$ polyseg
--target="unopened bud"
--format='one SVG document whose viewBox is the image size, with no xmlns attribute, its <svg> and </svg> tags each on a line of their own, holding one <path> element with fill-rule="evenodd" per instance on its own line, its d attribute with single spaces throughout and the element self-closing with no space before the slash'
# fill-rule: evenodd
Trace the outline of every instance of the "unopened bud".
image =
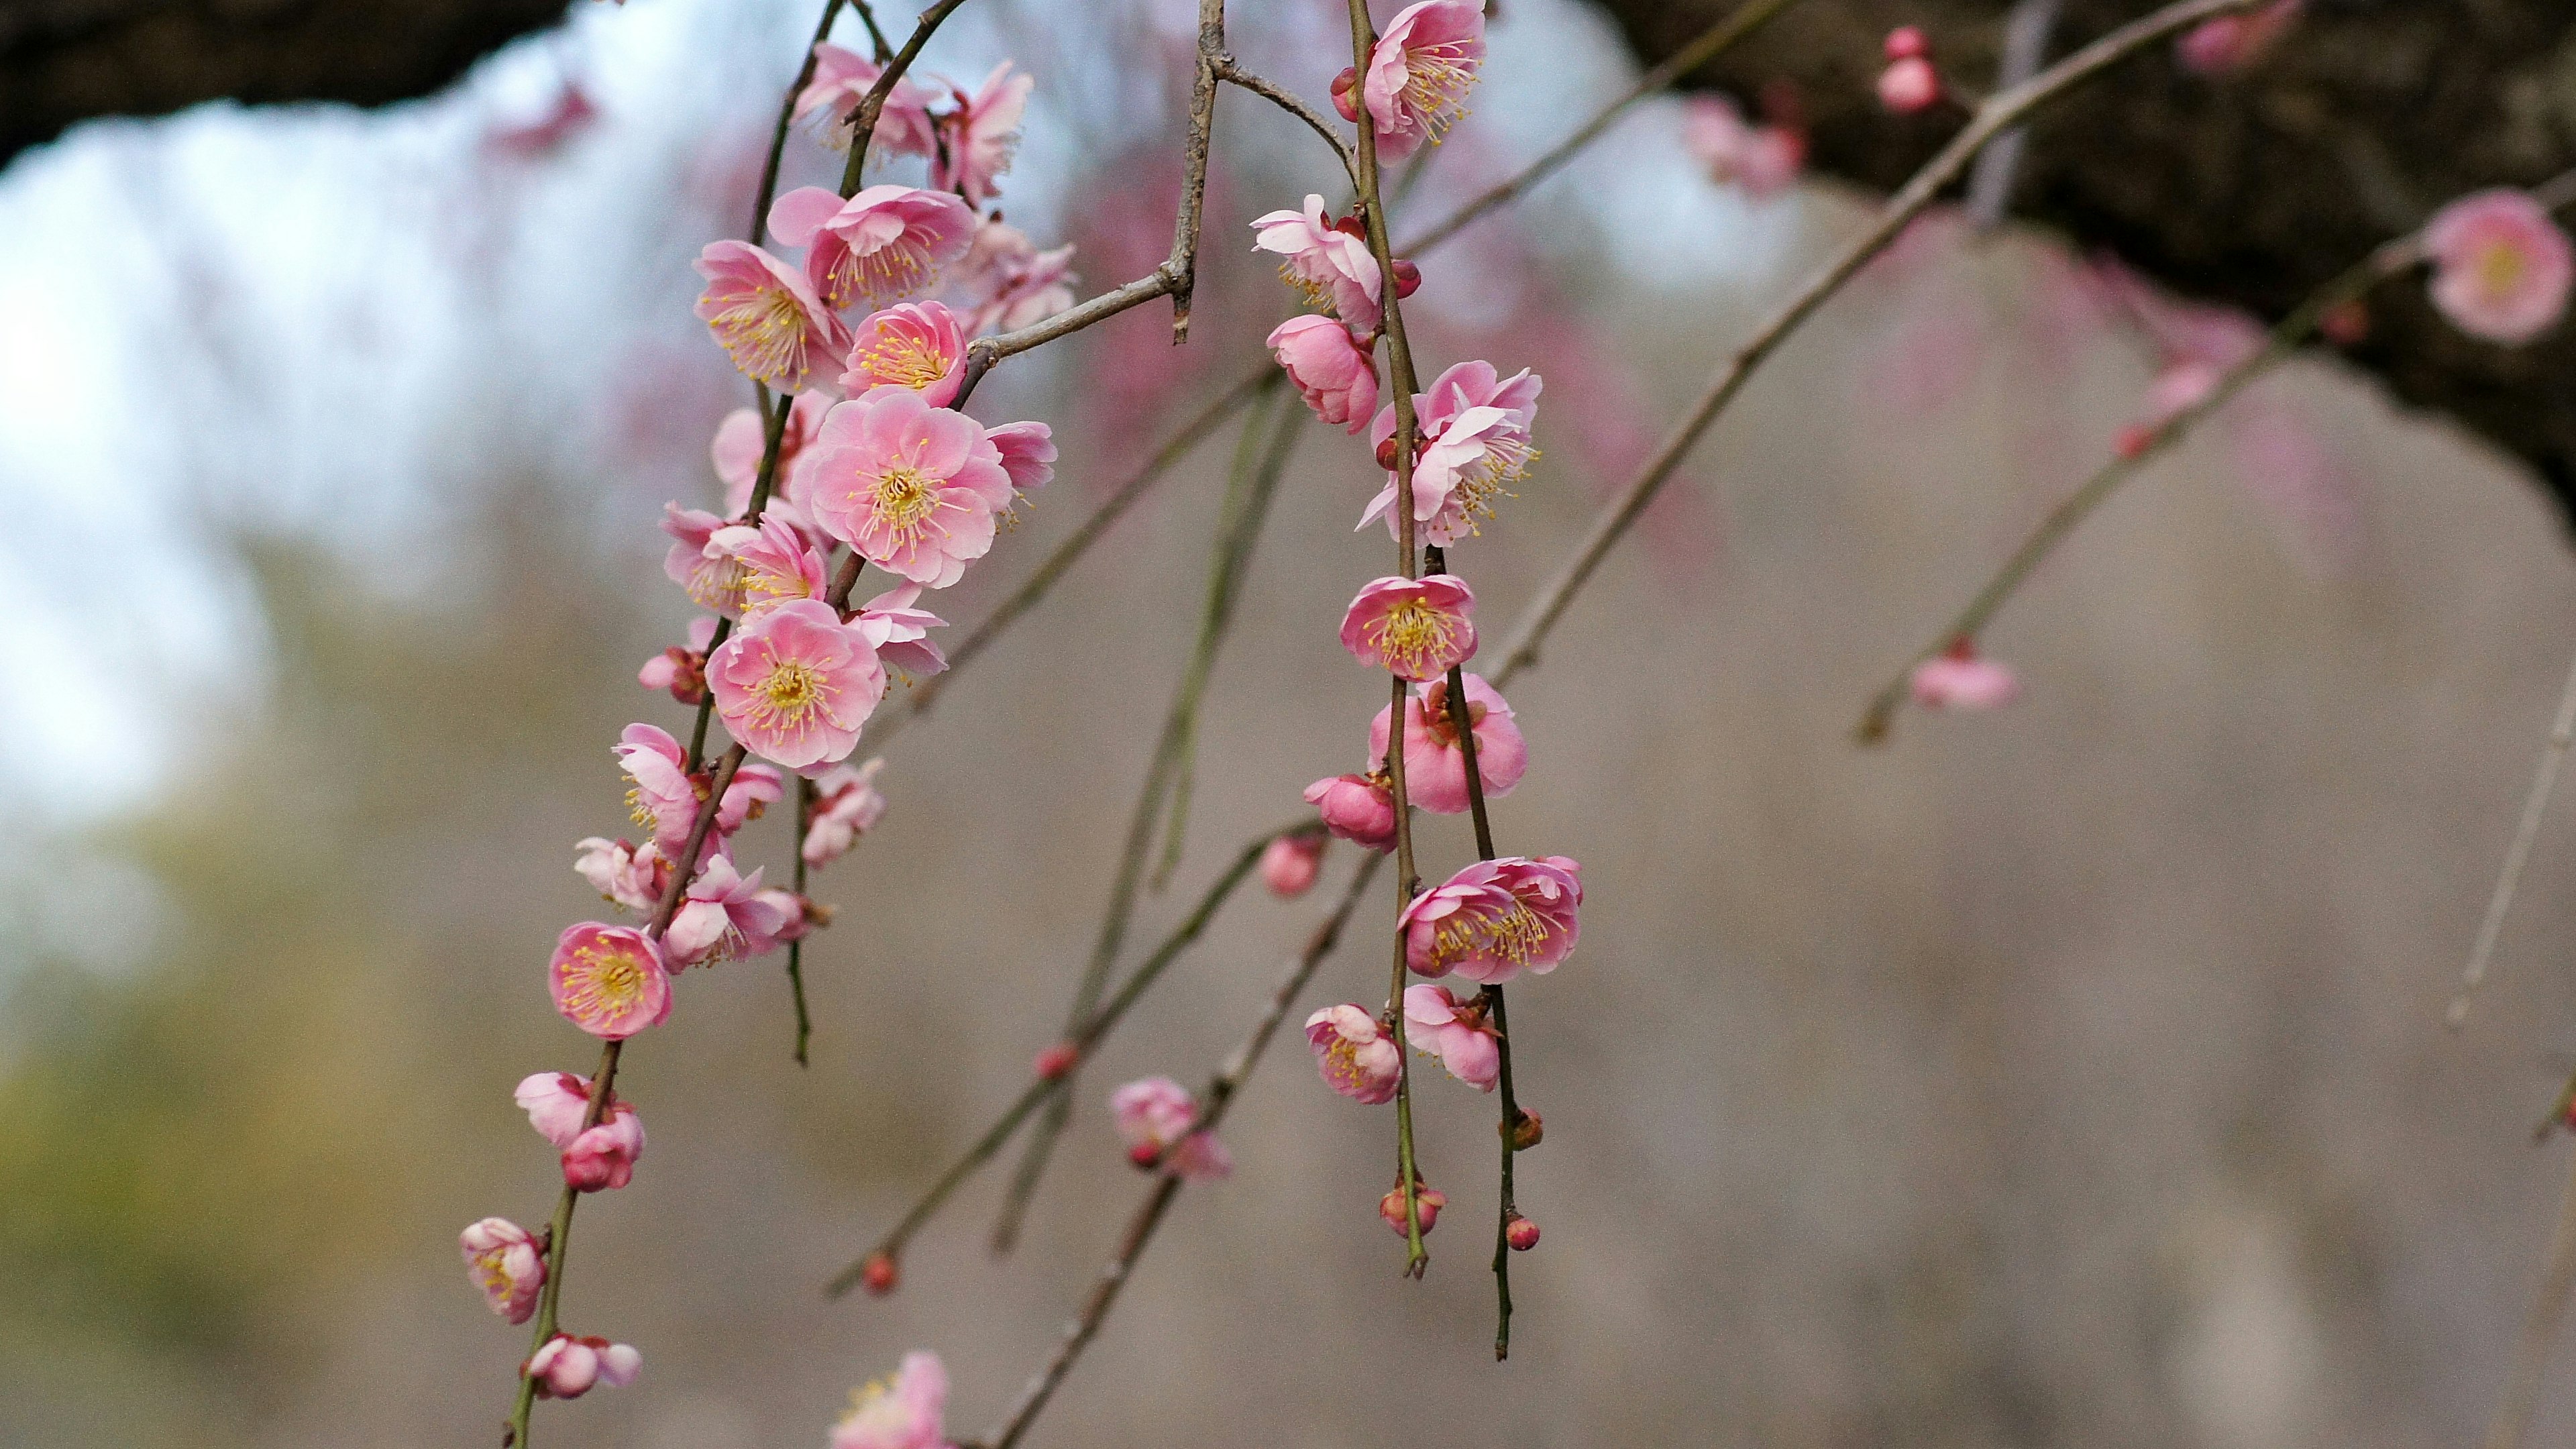
<svg viewBox="0 0 2576 1449">
<path fill-rule="evenodd" d="M 1377 446 L 1375 458 L 1380 467 L 1391 472 L 1395 470 L 1397 463 L 1396 439 L 1391 435 Z"/>
<path fill-rule="evenodd" d="M 1928 39 L 1919 27 L 1908 25 L 1891 29 L 1884 41 L 1884 55 L 1890 61 L 1926 57 L 1930 51 Z"/>
<path fill-rule="evenodd" d="M 1331 97 L 1336 110 L 1345 120 L 1357 124 L 1359 117 L 1358 106 L 1354 97 L 1358 82 L 1356 67 L 1345 67 L 1335 78 L 1331 85 Z"/>
<path fill-rule="evenodd" d="M 1067 1041 L 1055 1043 L 1041 1050 L 1033 1059 L 1033 1072 L 1038 1078 L 1048 1081 L 1059 1080 L 1068 1074 L 1080 1060 L 1080 1050 L 1074 1043 Z"/>
<path fill-rule="evenodd" d="M 1445 1195 L 1428 1186 L 1417 1186 L 1415 1196 L 1421 1232 L 1426 1236 L 1431 1232 L 1446 1201 Z M 1407 1236 L 1405 1218 L 1405 1191 L 1399 1187 L 1382 1196 L 1379 1206 L 1380 1215 L 1399 1236 Z"/>
<path fill-rule="evenodd" d="M 1877 83 L 1877 94 L 1883 106 L 1893 114 L 1910 115 L 1927 110 L 1941 100 L 1942 88 L 1938 75 L 1930 61 L 1918 55 L 1895 60 L 1882 73 Z"/>
<path fill-rule="evenodd" d="M 1511 1250 L 1525 1252 L 1536 1246 L 1541 1236 L 1540 1226 L 1526 1217 L 1515 1214 L 1507 1223 L 1504 1230 L 1505 1239 Z"/>
<path fill-rule="evenodd" d="M 1410 297 L 1418 288 L 1421 282 L 1420 270 L 1415 264 L 1405 258 L 1396 258 L 1394 264 L 1394 272 L 1396 280 L 1396 294 L 1399 299 Z"/>
<path fill-rule="evenodd" d="M 861 1271 L 861 1284 L 868 1294 L 881 1297 L 891 1293 L 898 1286 L 900 1275 L 898 1266 L 892 1257 L 882 1251 L 871 1254 L 864 1262 Z"/>
<path fill-rule="evenodd" d="M 1525 1151 L 1537 1146 L 1543 1139 L 1543 1123 L 1538 1113 L 1522 1110 L 1510 1123 L 1498 1126 L 1498 1131 L 1507 1136 L 1514 1152 Z"/>
<path fill-rule="evenodd" d="M 1126 1154 L 1132 1165 L 1141 1170 L 1152 1170 L 1160 1159 L 1162 1148 L 1153 1141 L 1141 1141 L 1131 1146 Z"/>
</svg>

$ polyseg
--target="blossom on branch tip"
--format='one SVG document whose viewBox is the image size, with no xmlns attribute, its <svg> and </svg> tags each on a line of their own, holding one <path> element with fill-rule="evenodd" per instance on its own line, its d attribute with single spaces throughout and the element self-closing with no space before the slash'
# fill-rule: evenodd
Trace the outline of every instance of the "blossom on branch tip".
<svg viewBox="0 0 2576 1449">
<path fill-rule="evenodd" d="M 1307 406 L 1323 421 L 1357 434 L 1376 407 L 1379 387 L 1373 352 L 1358 345 L 1344 325 L 1325 315 L 1305 314 L 1285 320 L 1264 340 Z"/>
<path fill-rule="evenodd" d="M 1018 146 L 1020 122 L 1035 80 L 1006 60 L 996 67 L 972 96 L 952 86 L 956 107 L 939 119 L 942 145 L 932 159 L 931 185 L 960 195 L 969 206 L 979 207 L 996 193 L 995 178 L 1009 169 Z"/>
<path fill-rule="evenodd" d="M 863 301 L 877 307 L 920 293 L 935 284 L 942 269 L 962 257 L 972 241 L 977 221 L 970 206 L 944 191 L 889 184 L 866 188 L 846 200 L 822 187 L 801 187 L 777 198 L 769 214 L 769 228 L 782 244 L 808 247 L 804 271 L 814 294 L 835 311 Z"/>
<path fill-rule="evenodd" d="M 1320 873 L 1321 857 L 1329 841 L 1328 836 L 1311 832 L 1286 834 L 1273 839 L 1265 848 L 1259 861 L 1259 871 L 1265 887 L 1276 897 L 1289 900 L 1304 895 L 1315 883 Z"/>
<path fill-rule="evenodd" d="M 873 758 L 857 769 L 842 764 L 826 772 L 815 780 L 817 802 L 800 852 L 809 866 L 821 867 L 845 854 L 881 818 L 888 804 L 873 782 L 884 766 L 883 758 Z"/>
<path fill-rule="evenodd" d="M 1701 164 L 1715 183 L 1739 185 L 1752 200 L 1764 200 L 1789 188 L 1796 181 L 1805 161 L 1806 145 L 1803 135 L 1784 125 L 1748 124 L 1731 98 L 1713 95 L 1693 95 L 1683 102 L 1682 144 Z"/>
<path fill-rule="evenodd" d="M 1322 1079 L 1333 1091 L 1369 1106 L 1393 1100 L 1401 1080 L 1402 1060 L 1392 1036 L 1380 1029 L 1377 1019 L 1361 1006 L 1347 1003 L 1317 1010 L 1306 1021 L 1305 1030 Z"/>
<path fill-rule="evenodd" d="M 1419 984 L 1407 987 L 1402 997 L 1409 1038 L 1418 1049 L 1435 1055 L 1452 1076 L 1480 1091 L 1493 1091 L 1500 1072 L 1499 1035 L 1485 1018 L 1481 1001 L 1473 998 L 1462 1004 L 1446 986 Z"/>
<path fill-rule="evenodd" d="M 465 1262 L 493 1312 L 512 1324 L 524 1323 L 533 1316 L 540 1291 L 548 1274 L 538 1238 L 508 1219 L 489 1216 L 468 1226 L 460 1235 L 460 1247 Z"/>
<path fill-rule="evenodd" d="M 1415 1205 L 1421 1233 L 1426 1236 L 1431 1232 L 1446 1201 L 1445 1194 L 1427 1186 L 1420 1185 L 1417 1178 Z M 1379 1214 L 1399 1237 L 1408 1237 L 1406 1219 L 1406 1194 L 1400 1186 L 1389 1191 L 1379 1202 Z"/>
<path fill-rule="evenodd" d="M 1465 756 L 1449 707 L 1447 681 L 1442 677 L 1407 696 L 1403 743 L 1408 802 L 1434 814 L 1459 814 L 1470 809 Z M 1478 675 L 1464 674 L 1467 713 L 1477 752 L 1478 775 L 1483 793 L 1488 799 L 1508 795 L 1525 772 L 1528 751 L 1507 701 Z M 1389 739 L 1391 707 L 1379 710 L 1371 725 L 1370 760 L 1383 761 Z"/>
<path fill-rule="evenodd" d="M 747 877 L 740 875 L 729 858 L 718 856 L 708 861 L 689 887 L 661 942 L 672 970 L 754 957 L 775 948 L 782 932 L 790 927 L 794 916 L 762 890 L 763 871 L 757 867 Z"/>
<path fill-rule="evenodd" d="M 873 313 L 856 325 L 847 369 L 840 380 L 843 390 L 854 397 L 880 384 L 910 388 L 933 406 L 947 407 L 957 396 L 965 363 L 966 339 L 956 315 L 940 301 L 898 304 Z"/>
<path fill-rule="evenodd" d="M 799 122 L 820 114 L 825 118 L 818 128 L 819 139 L 830 149 L 846 152 L 853 138 L 851 129 L 859 103 L 883 73 L 881 68 L 865 57 L 827 41 L 814 46 L 815 67 L 811 81 L 797 96 L 793 114 Z M 935 150 L 934 124 L 929 107 L 935 95 L 907 78 L 899 78 L 889 91 L 872 136 L 870 153 L 932 155 Z"/>
<path fill-rule="evenodd" d="M 1465 101 L 1485 56 L 1485 20 L 1480 0 L 1421 0 L 1396 14 L 1381 34 L 1357 90 L 1375 128 L 1380 159 L 1396 159 L 1410 154 L 1425 140 L 1436 143 L 1466 111 Z"/>
<path fill-rule="evenodd" d="M 915 1351 L 906 1355 L 890 1381 L 878 1380 L 853 1393 L 851 1409 L 833 1426 L 829 1449 L 948 1449 L 943 1426 L 949 1379 L 937 1354 Z M 892 1260 L 872 1254 L 869 1265 L 884 1261 L 887 1269 L 882 1289 L 871 1276 L 867 1281 L 871 1292 L 890 1291 L 894 1277 Z"/>
<path fill-rule="evenodd" d="M 601 1337 L 574 1337 L 559 1332 L 538 1349 L 522 1367 L 523 1375 L 534 1381 L 540 1398 L 576 1399 L 601 1382 L 620 1388 L 632 1383 L 640 1371 L 640 1353 L 630 1345 L 613 1343 Z"/>
<path fill-rule="evenodd" d="M 1411 579 L 1395 576 L 1380 578 L 1362 587 L 1347 610 L 1338 634 L 1345 649 L 1363 664 L 1387 670 L 1416 684 L 1440 678 L 1476 653 L 1477 635 L 1472 618 L 1475 596 L 1463 580 L 1445 573 Z"/>
<path fill-rule="evenodd" d="M 1960 639 L 1941 655 L 1916 666 L 1909 679 L 1913 700 L 1923 708 L 1971 711 L 1993 710 L 2011 702 L 2019 693 L 2019 682 L 2008 667 L 1978 655 L 1972 640 Z"/>
<path fill-rule="evenodd" d="M 656 944 L 637 930 L 587 921 L 564 929 L 549 963 L 549 988 L 558 1012 L 586 1033 L 607 1040 L 622 1040 L 666 1020 L 671 1006 L 669 979 Z"/>
<path fill-rule="evenodd" d="M 885 1252 L 871 1252 L 863 1262 L 861 1270 L 861 1283 L 865 1291 L 872 1296 L 884 1296 L 892 1292 L 899 1283 L 900 1271 L 898 1262 Z"/>
<path fill-rule="evenodd" d="M 1080 1061 L 1081 1053 L 1078 1045 L 1070 1041 L 1058 1041 L 1040 1050 L 1032 1060 L 1032 1074 L 1042 1080 L 1051 1081 L 1060 1080 L 1069 1074 Z"/>
<path fill-rule="evenodd" d="M 578 1193 L 620 1189 L 631 1181 L 635 1164 L 645 1147 L 645 1135 L 638 1115 L 626 1102 L 613 1102 L 608 1113 L 599 1124 L 585 1129 L 562 1149 L 560 1164 L 565 1183 Z"/>
<path fill-rule="evenodd" d="M 1279 254 L 1281 276 L 1312 305 L 1330 308 L 1347 325 L 1363 334 L 1374 330 L 1380 322 L 1382 275 L 1364 237 L 1326 221 L 1322 196 L 1309 193 L 1301 211 L 1280 210 L 1263 215 L 1250 223 L 1256 230 L 1255 250 Z"/>
<path fill-rule="evenodd" d="M 1320 818 L 1331 834 L 1369 849 L 1383 851 L 1392 847 L 1396 833 L 1395 809 L 1390 789 L 1372 775 L 1346 774 L 1317 781 L 1305 789 L 1302 797 L 1318 808 Z"/>
<path fill-rule="evenodd" d="M 996 531 L 996 514 L 1011 503 L 1012 485 L 997 448 L 975 422 L 951 410 L 933 408 L 910 390 L 883 386 L 832 409 L 817 440 L 808 507 L 821 527 L 869 560 L 902 577 L 938 589 L 962 578 L 966 565 L 988 553 Z"/>
<path fill-rule="evenodd" d="M 2429 295 L 2448 321 L 2470 335 L 2505 344 L 2526 343 L 2558 323 L 2565 313 L 2576 262 L 2568 235 L 2538 202 L 2519 190 L 2495 189 L 2464 196 L 2441 208 L 2423 230 L 2424 244 L 2435 268 Z"/>
<path fill-rule="evenodd" d="M 793 393 L 833 387 L 850 340 L 848 329 L 800 272 L 763 250 L 737 240 L 709 243 L 694 266 L 709 282 L 694 309 L 745 376 L 779 391 Z"/>
<path fill-rule="evenodd" d="M 1233 1165 L 1229 1151 L 1208 1132 L 1197 1130 L 1200 1113 L 1195 1097 L 1173 1079 L 1160 1075 L 1124 1084 L 1111 1095 L 1110 1104 L 1119 1135 L 1127 1145 L 1130 1160 L 1141 1169 L 1161 1167 L 1188 1181 L 1217 1180 L 1229 1175 Z"/>
<path fill-rule="evenodd" d="M 1041 253 L 1021 230 L 990 217 L 980 224 L 968 252 L 950 273 L 958 306 L 965 314 L 970 337 L 1031 326 L 1074 306 L 1070 263 L 1076 249 L 1070 244 Z"/>
<path fill-rule="evenodd" d="M 1505 380 L 1489 362 L 1473 360 L 1451 365 L 1414 402 L 1417 419 L 1416 452 L 1411 480 L 1414 517 L 1426 542 L 1445 546 L 1478 531 L 1478 519 L 1492 516 L 1494 499 L 1508 495 L 1507 486 L 1522 477 L 1538 455 L 1530 438 L 1543 381 L 1525 369 Z M 1396 423 L 1392 404 L 1379 411 L 1370 427 L 1370 443 L 1390 476 L 1363 516 L 1359 526 L 1383 518 L 1391 536 L 1398 536 L 1394 511 L 1398 490 L 1392 446 Z"/>
<path fill-rule="evenodd" d="M 861 728 L 885 693 L 886 675 L 862 631 L 843 623 L 829 604 L 817 599 L 800 599 L 771 608 L 746 621 L 709 659 L 709 685 L 727 729 L 745 747 L 786 768 L 799 770 L 845 758 L 857 743 Z"/>
<path fill-rule="evenodd" d="M 1509 982 L 1525 970 L 1537 975 L 1552 972 L 1579 939 L 1578 909 L 1582 899 L 1578 863 L 1566 857 L 1506 857 L 1472 864 L 1414 900 L 1398 918 L 1411 970 L 1434 978 L 1454 972 L 1463 979 L 1491 985 Z"/>
</svg>

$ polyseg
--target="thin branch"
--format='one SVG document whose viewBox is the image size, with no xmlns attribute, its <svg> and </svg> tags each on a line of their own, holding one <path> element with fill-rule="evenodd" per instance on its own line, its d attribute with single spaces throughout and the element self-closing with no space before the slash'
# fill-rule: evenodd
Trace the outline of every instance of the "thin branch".
<svg viewBox="0 0 2576 1449">
<path fill-rule="evenodd" d="M 1357 161 L 1351 148 L 1319 114 L 1294 94 L 1245 69 L 1230 54 L 1217 57 L 1216 74 L 1218 78 L 1269 100 L 1306 125 L 1325 141 L 1334 152 L 1356 191 L 1358 184 Z"/>
<path fill-rule="evenodd" d="M 885 105 L 895 85 L 901 81 L 938 27 L 965 0 L 937 0 L 918 15 L 916 28 L 901 49 L 883 63 L 883 69 L 855 110 L 850 124 L 853 135 L 838 194 L 847 199 L 860 190 L 868 150 Z"/>
<path fill-rule="evenodd" d="M 793 888 L 800 913 L 806 910 L 809 867 L 803 849 L 816 801 L 816 787 L 812 781 L 800 776 L 796 783 L 796 799 L 793 843 Z M 791 987 L 796 1027 L 793 1059 L 801 1068 L 808 1065 L 808 1048 L 812 1028 L 802 968 L 803 932 L 788 944 L 786 972 Z M 803 929 L 811 931 L 810 916 Z"/>
<path fill-rule="evenodd" d="M 2571 742 L 2576 740 L 2576 660 L 2572 660 L 2553 725 L 2528 788 L 2521 817 L 2494 888 L 2461 982 L 2446 1011 L 2446 1024 L 2455 1031 L 2466 1023 L 2474 996 L 2483 983 Z"/>
<path fill-rule="evenodd" d="M 1196 276 L 1196 258 L 1202 220 L 1218 81 L 1218 63 L 1225 50 L 1225 0 L 1199 0 L 1197 59 L 1184 152 L 1184 183 L 1169 266 L 1177 273 L 1172 289 L 1174 346 L 1186 344 Z"/>
<path fill-rule="evenodd" d="M 2517 1344 L 2510 1378 L 2484 1442 L 2484 1449 L 2517 1449 L 2538 1397 L 2551 1348 L 2576 1281 L 2576 1175 L 2571 1175 L 2535 1296 Z"/>
<path fill-rule="evenodd" d="M 893 50 L 874 16 L 872 7 L 867 0 L 853 0 L 853 5 L 870 37 L 874 58 L 879 66 L 887 65 L 893 58 Z"/>
</svg>

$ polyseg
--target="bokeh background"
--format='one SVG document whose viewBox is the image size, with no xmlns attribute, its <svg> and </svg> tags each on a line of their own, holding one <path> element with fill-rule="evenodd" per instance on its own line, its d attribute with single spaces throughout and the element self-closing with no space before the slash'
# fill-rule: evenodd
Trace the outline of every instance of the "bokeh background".
<svg viewBox="0 0 2576 1449">
<path fill-rule="evenodd" d="M 1849 743 L 1865 697 L 2137 413 L 2158 352 L 2081 257 L 1940 217 L 1872 269 L 1754 383 L 1513 693 L 1534 766 L 1495 816 L 1505 847 L 1585 862 L 1584 946 L 1515 1000 L 1522 1099 L 1548 1120 L 1519 1188 L 1546 1241 L 1516 1261 L 1516 1356 L 1489 1361 L 1490 1102 L 1433 1074 L 1423 1080 L 1427 1172 L 1454 1202 L 1420 1286 L 1376 1216 L 1392 1124 L 1321 1089 L 1291 1035 L 1228 1122 L 1237 1175 L 1189 1193 L 1032 1443 L 2418 1446 L 2475 1434 L 2501 1385 L 2567 1164 L 2529 1132 L 2575 1059 L 2576 827 L 2551 819 L 2479 1015 L 2456 1037 L 2438 1023 L 2556 697 L 2576 579 L 2549 506 L 2518 471 L 2318 360 L 2271 378 L 2108 510 L 2041 574 L 1986 641 L 2028 684 L 2000 715 L 1906 720 L 1884 751 Z M 811 17 L 802 1 L 633 0 L 501 53 L 440 98 L 379 111 L 222 109 L 84 128 L 0 171 L 0 1142 L 0 1443 L 56 1446 L 489 1444 L 524 1342 L 462 1280 L 453 1234 L 479 1215 L 545 1216 L 555 1171 L 508 1096 L 527 1071 L 589 1068 L 591 1045 L 547 1010 L 539 965 L 562 923 L 596 913 L 571 842 L 624 828 L 615 731 L 683 716 L 632 678 L 688 617 L 659 568 L 662 500 L 714 501 L 705 439 L 747 392 L 688 314 L 695 249 L 742 226 L 767 123 Z M 643 1347 L 642 1383 L 539 1412 L 548 1444 L 710 1449 L 819 1443 L 849 1391 L 918 1346 L 947 1357 L 958 1435 L 990 1425 L 1050 1346 L 1141 1190 L 1107 1123 L 1108 1088 L 1151 1071 L 1197 1082 L 1233 1044 L 1354 855 L 1302 902 L 1244 895 L 1103 1054 L 1021 1251 L 987 1257 L 988 1179 L 920 1239 L 897 1297 L 827 1303 L 819 1291 L 1013 1090 L 1062 1013 L 1194 614 L 1230 438 L 1221 435 L 888 750 L 886 823 L 817 885 L 842 914 L 809 954 L 818 1035 L 803 1071 L 775 958 L 693 977 L 624 1078 L 653 1135 L 635 1186 L 584 1205 L 566 1322 Z M 1657 102 L 1524 205 L 1427 259 L 1423 351 L 1544 372 L 1540 470 L 1457 563 L 1507 621 L 1708 370 L 1865 200 L 1819 188 L 1755 203 L 1699 174 Z M 1308 779 L 1358 765 L 1380 688 L 1340 654 L 1331 627 L 1385 545 L 1349 526 L 1374 485 L 1357 444 L 1316 425 L 1301 442 L 1209 702 L 1185 865 L 1130 939 L 1149 940 Z M 1197 334 L 1176 354 L 1151 308 L 1000 371 L 978 410 L 1057 426 L 1060 480 L 940 611 L 971 624 L 1178 420 L 1247 366 L 1291 299 L 1247 252 L 1246 219 L 1326 185 L 1325 161 L 1269 113 L 1226 101 Z M 1148 267 L 1167 243 L 1190 6 L 988 0 L 944 32 L 924 64 L 966 80 L 1013 56 L 1040 80 L 1007 209 L 1102 287 Z M 1631 73 L 1609 32 L 1574 0 L 1512 0 L 1479 104 L 1403 206 L 1428 219 L 1568 129 Z M 1341 63 L 1333 5 L 1241 6 L 1237 53 L 1312 97 Z M 1374 933 L 1358 930 L 1301 1008 L 1383 989 Z M 2576 1392 L 2551 1389 L 2537 1440 L 2576 1433 Z M 1467 858 L 1462 829 L 1429 828 L 1435 870 Z M 745 835 L 746 856 L 786 859 L 777 820 Z M 833 164 L 800 136 L 791 180 Z"/>
</svg>

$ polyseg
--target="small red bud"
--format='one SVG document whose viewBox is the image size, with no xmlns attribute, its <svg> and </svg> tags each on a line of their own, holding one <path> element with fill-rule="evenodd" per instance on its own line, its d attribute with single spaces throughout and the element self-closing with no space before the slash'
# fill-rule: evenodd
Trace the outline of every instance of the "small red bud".
<svg viewBox="0 0 2576 1449">
<path fill-rule="evenodd" d="M 1080 1060 L 1080 1049 L 1073 1042 L 1058 1042 L 1041 1050 L 1033 1060 L 1033 1072 L 1038 1078 L 1048 1081 L 1058 1080 L 1067 1075 Z"/>
<path fill-rule="evenodd" d="M 1543 1140 L 1543 1124 L 1539 1114 L 1523 1110 L 1507 1130 L 1514 1152 L 1525 1151 L 1535 1147 Z"/>
<path fill-rule="evenodd" d="M 1927 57 L 1930 52 L 1930 45 L 1924 32 L 1918 26 L 1906 25 L 1892 29 L 1884 39 L 1884 55 L 1890 61 Z"/>
<path fill-rule="evenodd" d="M 2153 441 L 2153 430 L 2141 424 L 2132 424 L 2122 428 L 2115 438 L 2115 450 L 2121 459 L 2134 460 L 2144 455 Z"/>
<path fill-rule="evenodd" d="M 1331 97 L 1336 111 L 1347 121 L 1357 123 L 1359 116 L 1358 107 L 1353 94 L 1357 87 L 1356 67 L 1345 67 L 1335 78 L 1331 85 Z"/>
<path fill-rule="evenodd" d="M 1410 297 L 1418 288 L 1421 282 L 1421 275 L 1418 267 L 1407 259 L 1397 258 L 1394 263 L 1394 271 L 1396 279 L 1396 294 L 1399 300 Z"/>
<path fill-rule="evenodd" d="M 1156 1166 L 1161 1154 L 1161 1149 L 1153 1142 L 1139 1142 L 1129 1148 L 1126 1155 L 1131 1164 L 1141 1170 L 1151 1170 Z"/>
<path fill-rule="evenodd" d="M 1506 1240 L 1511 1250 L 1525 1252 L 1536 1246 L 1541 1236 L 1540 1226 L 1526 1217 L 1515 1214 L 1509 1221 L 1504 1230 Z"/>
<path fill-rule="evenodd" d="M 1428 1186 L 1417 1186 L 1416 1201 L 1422 1234 L 1427 1235 L 1434 1229 L 1438 1215 L 1446 1202 L 1445 1195 Z M 1399 1236 L 1406 1236 L 1404 1191 L 1399 1186 L 1382 1197 L 1379 1206 L 1380 1215 Z"/>
<path fill-rule="evenodd" d="M 863 1263 L 861 1273 L 861 1284 L 868 1294 L 881 1297 L 891 1293 L 898 1284 L 900 1276 L 898 1267 L 893 1258 L 881 1251 L 870 1255 Z"/>
<path fill-rule="evenodd" d="M 2340 347 L 2356 346 L 2367 338 L 2370 328 L 2370 316 L 2366 304 L 2356 299 L 2343 302 L 2330 309 L 2320 321 L 2319 329 L 2329 342 Z"/>
<path fill-rule="evenodd" d="M 1391 472 L 1396 468 L 1397 462 L 1396 440 L 1391 434 L 1387 439 L 1379 444 L 1376 450 L 1376 461 L 1380 467 Z"/>
</svg>

